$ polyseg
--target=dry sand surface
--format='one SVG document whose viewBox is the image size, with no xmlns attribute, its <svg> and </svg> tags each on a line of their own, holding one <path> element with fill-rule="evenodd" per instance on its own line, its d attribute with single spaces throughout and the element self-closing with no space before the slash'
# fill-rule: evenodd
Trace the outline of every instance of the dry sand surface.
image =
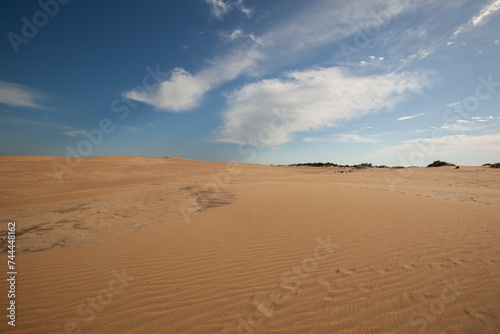
<svg viewBox="0 0 500 334">
<path fill-rule="evenodd" d="M 287 167 L 199 162 L 173 158 L 105 157 L 85 158 L 74 168 L 68 168 L 60 181 L 52 172 L 53 161 L 65 166 L 65 158 L 39 157 L 0 157 L 0 204 L 2 247 L 0 267 L 6 276 L 7 270 L 6 222 L 16 221 L 16 328 L 7 324 L 8 285 L 5 279 L 0 283 L 1 333 L 500 333 L 500 170 L 482 167 L 386 169 Z"/>
</svg>

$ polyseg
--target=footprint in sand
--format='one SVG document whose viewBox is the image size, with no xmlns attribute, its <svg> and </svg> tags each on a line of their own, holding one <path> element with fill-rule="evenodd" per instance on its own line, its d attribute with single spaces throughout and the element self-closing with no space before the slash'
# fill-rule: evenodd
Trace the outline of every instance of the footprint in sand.
<svg viewBox="0 0 500 334">
<path fill-rule="evenodd" d="M 321 286 L 326 287 L 331 286 L 331 283 L 327 280 L 329 279 L 320 278 L 322 279 L 318 279 L 320 280 L 318 281 Z"/>
<path fill-rule="evenodd" d="M 402 267 L 401 268 L 407 269 L 409 270 L 413 270 L 415 267 L 415 265 L 411 264 L 404 264 L 400 266 Z"/>
<path fill-rule="evenodd" d="M 323 293 L 323 300 L 328 301 L 333 301 L 335 296 L 335 293 L 331 291 L 326 291 L 328 292 Z"/>
<path fill-rule="evenodd" d="M 379 270 L 375 270 L 375 272 L 377 272 L 379 274 L 387 274 L 389 271 L 389 269 L 383 269 Z"/>
<path fill-rule="evenodd" d="M 466 309 L 463 311 L 468 315 L 472 317 L 476 318 L 482 321 L 486 321 L 487 317 L 483 314 L 479 312 L 471 312 L 470 310 Z"/>
<path fill-rule="evenodd" d="M 462 259 L 456 258 L 448 258 L 448 260 L 456 265 L 465 266 L 466 264 Z"/>
<path fill-rule="evenodd" d="M 348 275 L 352 275 L 354 273 L 354 269 L 351 270 L 353 271 L 343 268 L 338 268 L 336 272 L 341 274 Z"/>
<path fill-rule="evenodd" d="M 374 289 L 372 285 L 368 284 L 358 284 L 353 287 L 353 291 L 361 294 L 360 298 L 362 299 L 366 299 L 370 298 L 371 294 L 372 294 Z"/>
<path fill-rule="evenodd" d="M 404 292 L 400 298 L 401 302 L 405 305 L 413 305 L 413 304 L 418 302 L 418 298 L 416 294 L 409 292 L 411 293 Z"/>
</svg>

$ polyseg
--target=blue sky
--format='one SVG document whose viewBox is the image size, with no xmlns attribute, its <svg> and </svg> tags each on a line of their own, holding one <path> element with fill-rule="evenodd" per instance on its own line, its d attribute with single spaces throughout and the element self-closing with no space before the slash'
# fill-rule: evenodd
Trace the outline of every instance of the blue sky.
<svg viewBox="0 0 500 334">
<path fill-rule="evenodd" d="M 5 2 L 0 13 L 1 46 L 0 54 L 0 155 L 104 156 L 108 155 L 167 156 L 209 161 L 232 161 L 273 164 L 319 161 L 352 164 L 364 162 L 391 165 L 426 165 L 437 158 L 466 166 L 500 161 L 500 0 L 395 0 L 391 1 L 363 0 L 316 1 L 186 0 L 111 1 L 26 0 Z"/>
</svg>

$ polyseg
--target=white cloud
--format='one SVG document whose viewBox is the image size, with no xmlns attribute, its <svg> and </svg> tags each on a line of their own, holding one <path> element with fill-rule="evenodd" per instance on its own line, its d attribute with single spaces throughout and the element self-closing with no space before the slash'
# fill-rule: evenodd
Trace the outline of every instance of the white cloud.
<svg viewBox="0 0 500 334">
<path fill-rule="evenodd" d="M 491 122 L 489 121 L 496 119 L 492 116 L 484 117 L 475 116 L 471 118 L 473 121 L 482 122 Z"/>
<path fill-rule="evenodd" d="M 258 138 L 257 144 L 265 146 L 279 145 L 291 140 L 293 132 L 316 130 L 338 126 L 343 122 L 385 109 L 390 110 L 410 94 L 417 92 L 430 83 L 425 76 L 404 72 L 389 76 L 375 76 L 356 77 L 338 68 L 333 67 L 289 73 L 282 79 L 268 79 L 247 85 L 228 96 L 229 110 L 224 113 L 223 118 L 224 123 L 219 132 L 218 142 L 248 144 L 251 138 Z M 276 121 L 276 113 L 286 114 L 286 121 L 281 117 L 280 121 Z M 264 138 L 264 131 L 269 138 Z"/>
<path fill-rule="evenodd" d="M 253 10 L 244 6 L 243 0 L 228 1 L 220 0 L 202 0 L 211 6 L 211 14 L 217 18 L 217 19 L 222 20 L 224 16 L 228 14 L 232 10 L 236 9 L 243 13 L 249 18 L 253 14 Z"/>
<path fill-rule="evenodd" d="M 225 14 L 226 15 L 228 13 L 231 7 L 229 3 L 230 2 L 225 2 L 222 0 L 204 0 L 206 3 L 210 5 L 212 15 L 221 20 Z"/>
<path fill-rule="evenodd" d="M 219 36 L 224 40 L 230 42 L 232 42 L 243 37 L 244 37 L 244 35 L 241 29 L 236 29 L 231 32 L 231 33 L 224 31 L 219 31 Z"/>
<path fill-rule="evenodd" d="M 256 36 L 252 33 L 248 34 L 246 34 L 240 29 L 236 29 L 232 32 L 230 33 L 223 31 L 219 31 L 219 35 L 222 39 L 226 41 L 233 42 L 238 39 L 247 38 L 253 41 L 259 45 L 261 46 L 265 46 L 265 41 L 261 38 Z"/>
<path fill-rule="evenodd" d="M 277 23 L 266 32 L 259 35 L 245 33 L 243 29 L 238 29 L 222 34 L 224 39 L 236 41 L 229 52 L 228 56 L 205 62 L 209 65 L 198 74 L 185 70 L 174 70 L 171 79 L 166 81 L 157 91 L 146 93 L 140 91 L 125 92 L 126 97 L 152 105 L 160 110 L 175 112 L 186 111 L 197 107 L 206 93 L 224 83 L 242 75 L 267 75 L 275 70 L 299 60 L 304 61 L 304 55 L 314 53 L 315 49 L 344 39 L 352 45 L 357 45 L 355 41 L 360 32 L 364 34 L 367 28 L 393 31 L 385 28 L 397 16 L 420 7 L 425 8 L 431 1 L 412 2 L 412 1 L 359 0 L 355 2 L 351 1 L 321 1 L 303 7 L 290 17 Z M 221 18 L 232 10 L 245 11 L 243 1 L 229 0 L 203 0 L 210 5 L 215 16 Z M 369 62 L 362 62 L 368 68 L 391 67 L 392 61 L 373 55 Z M 424 48 L 417 54 L 412 54 L 407 60 L 404 66 L 408 66 L 412 59 L 418 60 L 432 52 L 432 48 Z M 404 36 L 392 36 L 391 40 L 405 40 Z M 406 49 L 399 46 L 395 48 L 399 54 Z M 226 69 L 231 69 L 234 75 L 225 75 Z M 415 31 L 414 39 L 421 35 L 421 31 Z M 388 59 L 401 59 L 389 54 Z M 350 35 L 353 40 L 346 40 Z M 403 71 L 401 67 L 395 70 Z M 340 55 L 340 46 L 337 51 Z"/>
<path fill-rule="evenodd" d="M 0 80 L 0 104 L 4 104 L 13 107 L 43 108 L 40 103 L 47 100 L 48 95 L 30 87 L 18 84 L 6 82 Z"/>
<path fill-rule="evenodd" d="M 478 15 L 473 18 L 472 17 L 471 23 L 475 26 L 479 25 L 486 17 L 492 14 L 500 9 L 500 0 L 496 0 L 491 3 L 491 4 L 487 5 L 482 9 Z"/>
<path fill-rule="evenodd" d="M 209 84 L 185 71 L 185 69 L 177 68 L 172 71 L 170 80 L 163 82 L 157 90 L 149 92 L 145 91 L 131 91 L 124 93 L 127 98 L 152 105 L 160 109 L 169 110 L 178 112 L 187 109 L 192 108 L 196 106 L 200 98 L 209 88 Z"/>
<path fill-rule="evenodd" d="M 432 131 L 431 129 L 418 129 L 411 132 L 415 133 L 422 133 Z"/>
<path fill-rule="evenodd" d="M 421 113 L 419 114 L 408 116 L 401 117 L 397 119 L 398 121 L 410 119 L 422 116 L 428 114 L 426 113 Z"/>
<path fill-rule="evenodd" d="M 295 51 L 321 45 L 340 40 L 363 30 L 367 27 L 374 27 L 381 28 L 391 19 L 409 9 L 413 5 L 408 1 L 393 1 L 389 2 L 382 0 L 375 0 L 371 1 L 359 1 L 355 3 L 351 1 L 342 2 L 336 1 L 325 1 L 316 6 L 310 6 L 288 22 L 278 27 L 266 36 L 274 39 L 276 45 L 286 46 L 286 50 Z"/>
<path fill-rule="evenodd" d="M 470 131 L 474 131 L 481 130 L 493 127 L 498 127 L 500 124 L 496 123 L 489 123 L 485 125 L 480 125 L 475 122 L 471 121 L 463 120 L 458 120 L 454 123 L 450 124 L 445 124 L 440 128 L 447 131 L 457 131 L 461 132 Z M 477 122 L 482 122 L 480 123 L 489 122 L 489 120 L 483 119 L 481 119 L 481 120 L 477 120 Z"/>
<path fill-rule="evenodd" d="M 251 33 L 247 36 L 256 43 L 262 46 L 266 46 L 265 41 L 263 39 L 256 36 L 252 33 Z"/>
<path fill-rule="evenodd" d="M 146 125 L 150 127 L 154 127 L 155 125 L 151 123 L 146 123 Z"/>
<path fill-rule="evenodd" d="M 401 156 L 405 157 L 416 156 L 424 156 L 427 158 L 441 158 L 449 156 L 456 156 L 493 155 L 497 156 L 500 151 L 500 134 L 475 136 L 471 136 L 463 135 L 450 135 L 434 139 L 430 138 L 422 138 L 405 141 L 399 145 L 386 148 L 376 151 L 374 155 L 379 156 L 387 156 L 394 157 Z"/>
<path fill-rule="evenodd" d="M 197 107 L 205 93 L 223 83 L 234 79 L 243 72 L 251 70 L 261 55 L 251 50 L 244 52 L 238 52 L 233 54 L 228 57 L 215 60 L 211 62 L 212 66 L 200 72 L 196 75 L 193 75 L 181 68 L 176 68 L 172 70 L 170 79 L 164 82 L 156 89 L 151 91 L 141 90 L 134 90 L 123 93 L 124 97 L 151 105 L 162 111 L 181 112 Z"/>
<path fill-rule="evenodd" d="M 363 137 L 356 134 L 350 133 L 352 134 L 344 134 L 334 135 L 326 137 L 307 137 L 302 140 L 305 142 L 326 142 L 347 143 L 375 143 L 379 142 L 375 138 Z"/>
<path fill-rule="evenodd" d="M 235 30 L 234 30 L 232 34 L 230 36 L 230 40 L 232 41 L 242 36 L 243 35 L 241 29 L 237 29 Z"/>
<path fill-rule="evenodd" d="M 467 31 L 485 22 L 487 17 L 491 15 L 500 10 L 500 0 L 494 0 L 489 4 L 482 7 L 478 14 L 470 19 L 467 23 L 463 24 L 458 28 L 457 28 L 452 37 L 455 37 L 462 33 Z"/>
<path fill-rule="evenodd" d="M 260 75 L 272 72 L 276 66 L 282 67 L 284 58 L 288 63 L 295 57 L 300 58 L 303 52 L 309 52 L 314 48 L 323 46 L 329 43 L 337 41 L 364 29 L 368 22 L 375 25 L 384 24 L 381 20 L 388 15 L 392 18 L 415 6 L 406 1 L 388 3 L 384 0 L 375 0 L 371 1 L 361 1 L 359 6 L 346 2 L 320 2 L 303 10 L 297 11 L 296 15 L 272 27 L 267 33 L 257 36 L 252 33 L 247 35 L 237 29 L 228 35 L 229 40 L 241 40 L 226 57 L 218 58 L 212 61 L 207 61 L 208 66 L 199 73 L 191 73 L 183 69 L 173 69 L 171 78 L 163 83 L 156 91 L 146 92 L 142 90 L 124 92 L 125 97 L 151 105 L 158 109 L 173 112 L 180 112 L 189 110 L 198 106 L 205 93 L 243 74 L 255 75 L 257 66 Z M 236 9 L 249 15 L 252 11 L 245 7 L 242 0 L 203 0 L 210 5 L 213 15 L 221 19 L 232 10 Z M 384 13 L 380 17 L 373 13 Z M 247 37 L 248 41 L 244 42 L 243 37 Z"/>
<path fill-rule="evenodd" d="M 458 101 L 460 102 L 455 102 L 447 104 L 447 108 L 448 107 L 450 108 L 461 104 L 463 102 Z"/>
<path fill-rule="evenodd" d="M 245 14 L 247 17 L 251 17 L 253 15 L 254 11 L 252 8 L 245 7 L 244 3 L 243 5 L 243 0 L 236 0 L 235 3 L 236 6 L 238 10 Z"/>
<path fill-rule="evenodd" d="M 412 132 L 415 133 L 419 133 L 432 131 L 432 130 L 437 128 L 441 129 L 445 131 L 454 132 L 468 132 L 482 130 L 495 127 L 500 127 L 500 122 L 496 122 L 492 116 L 482 117 L 475 116 L 468 120 L 461 119 L 451 123 L 445 123 L 439 127 L 430 127 L 430 129 L 419 129 Z"/>
</svg>

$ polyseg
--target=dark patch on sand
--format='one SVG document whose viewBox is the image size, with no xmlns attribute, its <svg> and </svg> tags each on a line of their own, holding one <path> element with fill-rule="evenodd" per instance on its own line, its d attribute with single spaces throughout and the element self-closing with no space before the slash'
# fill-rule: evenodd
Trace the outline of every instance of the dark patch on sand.
<svg viewBox="0 0 500 334">
<path fill-rule="evenodd" d="M 82 203 L 74 206 L 58 209 L 52 210 L 52 212 L 63 213 L 67 213 L 79 210 L 81 211 L 90 209 L 90 207 L 84 207 L 90 203 Z"/>
<path fill-rule="evenodd" d="M 196 202 L 200 207 L 199 211 L 203 211 L 207 209 L 224 206 L 230 204 L 236 200 L 236 196 L 232 193 L 219 191 L 198 191 L 194 193 L 196 197 Z"/>
<path fill-rule="evenodd" d="M 188 191 L 187 198 L 178 206 L 183 219 L 185 219 L 192 214 L 202 212 L 208 209 L 225 206 L 231 204 L 237 199 L 235 195 L 226 191 L 210 189 L 211 190 L 200 190 L 195 186 L 188 186 L 179 189 L 181 190 Z"/>
</svg>

